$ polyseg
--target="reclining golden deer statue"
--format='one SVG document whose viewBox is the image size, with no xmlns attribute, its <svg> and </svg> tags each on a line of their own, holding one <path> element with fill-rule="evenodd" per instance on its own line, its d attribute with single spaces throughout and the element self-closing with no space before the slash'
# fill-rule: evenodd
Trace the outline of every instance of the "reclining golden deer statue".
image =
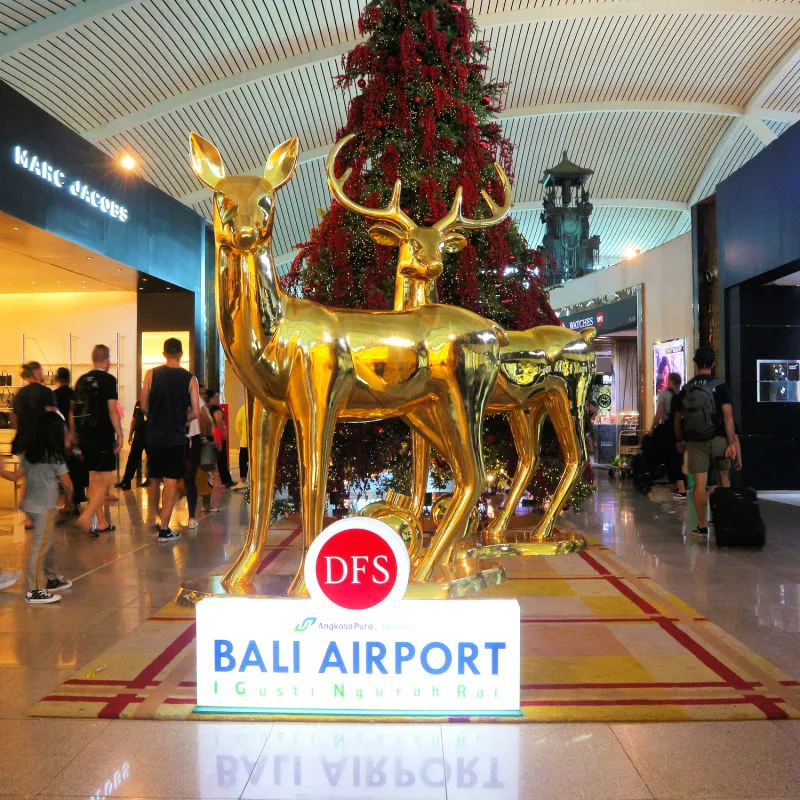
<svg viewBox="0 0 800 800">
<path fill-rule="evenodd" d="M 507 415 L 518 456 L 518 466 L 504 506 L 483 534 L 489 543 L 505 544 L 508 524 L 537 467 L 542 426 L 546 416 L 550 418 L 565 460 L 565 467 L 550 504 L 534 529 L 532 538 L 542 540 L 551 536 L 556 518 L 582 473 L 588 457 L 583 426 L 585 401 L 595 372 L 595 356 L 590 344 L 597 331 L 589 327 L 579 333 L 557 326 L 546 325 L 519 332 L 505 331 L 511 343 L 501 349 L 501 368 L 486 407 L 486 413 Z M 377 244 L 399 247 L 396 281 L 395 310 L 405 310 L 438 303 L 436 280 L 442 271 L 444 253 L 459 251 L 467 241 L 457 230 L 476 230 L 497 224 L 506 217 L 512 206 L 510 182 L 498 163 L 495 168 L 504 188 L 504 203 L 497 205 L 486 191 L 481 192 L 491 212 L 486 219 L 468 219 L 462 213 L 462 189 L 458 188 L 449 213 L 430 227 L 418 226 L 400 210 L 391 215 L 362 206 L 347 196 L 343 187 L 349 171 L 341 178 L 335 177 L 335 160 L 340 151 L 353 137 L 352 133 L 339 141 L 331 151 L 327 164 L 327 181 L 333 197 L 349 211 L 377 221 L 368 231 Z M 415 517 L 421 518 L 430 460 L 430 443 L 412 429 L 412 495 L 408 508 Z"/>
<path fill-rule="evenodd" d="M 248 591 L 264 552 L 271 508 L 277 453 L 285 424 L 290 417 L 295 427 L 300 471 L 304 554 L 322 527 L 331 444 L 335 424 L 400 417 L 432 443 L 450 465 L 455 479 L 454 497 L 429 548 L 412 565 L 412 581 L 426 582 L 448 577 L 447 564 L 467 527 L 469 516 L 483 489 L 485 477 L 480 432 L 484 408 L 498 373 L 500 342 L 505 336 L 496 324 L 462 308 L 430 304 L 403 311 L 369 311 L 335 310 L 285 293 L 279 284 L 271 246 L 275 192 L 291 178 L 297 165 L 298 145 L 296 137 L 275 148 L 267 160 L 264 176 L 227 176 L 215 145 L 193 133 L 190 138 L 192 165 L 196 176 L 213 191 L 213 219 L 216 248 L 216 287 L 218 331 L 226 356 L 254 402 L 251 429 L 252 515 L 242 550 L 222 581 L 227 592 Z M 397 182 L 388 208 L 371 212 L 379 218 L 392 219 L 399 214 L 401 183 Z M 303 593 L 302 562 L 289 592 Z"/>
</svg>

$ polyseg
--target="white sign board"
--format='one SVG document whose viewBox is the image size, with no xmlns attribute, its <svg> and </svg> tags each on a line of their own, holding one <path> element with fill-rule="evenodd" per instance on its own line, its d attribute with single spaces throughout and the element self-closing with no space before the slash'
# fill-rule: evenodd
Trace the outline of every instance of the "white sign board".
<svg viewBox="0 0 800 800">
<path fill-rule="evenodd" d="M 519 715 L 520 687 L 520 612 L 517 600 L 406 600 L 360 611 L 340 610 L 314 600 L 232 597 L 203 599 L 197 606 L 197 670 L 198 710 L 304 714 L 381 715 Z"/>
</svg>

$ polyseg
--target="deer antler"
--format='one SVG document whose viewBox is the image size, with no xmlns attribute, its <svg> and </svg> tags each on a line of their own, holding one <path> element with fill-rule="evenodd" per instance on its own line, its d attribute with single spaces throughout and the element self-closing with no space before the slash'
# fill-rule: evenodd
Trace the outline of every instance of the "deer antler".
<svg viewBox="0 0 800 800">
<path fill-rule="evenodd" d="M 374 209 L 363 206 L 347 196 L 344 190 L 344 185 L 352 173 L 352 168 L 348 168 L 340 178 L 336 178 L 334 168 L 336 159 L 341 149 L 354 138 L 355 134 L 349 134 L 336 143 L 329 154 L 326 165 L 328 186 L 334 198 L 347 210 L 370 219 L 395 222 L 405 230 L 409 231 L 417 226 L 400 208 L 400 198 L 402 183 L 400 179 L 396 180 L 389 205 L 381 209 Z"/>
<path fill-rule="evenodd" d="M 510 182 L 501 165 L 495 162 L 494 166 L 504 189 L 504 200 L 502 206 L 495 203 L 486 191 L 482 190 L 481 194 L 492 212 L 490 217 L 483 219 L 470 219 L 463 216 L 462 209 L 462 186 L 457 188 L 453 204 L 445 217 L 435 223 L 432 227 L 442 233 L 448 230 L 460 228 L 469 229 L 479 229 L 492 226 L 503 220 L 508 214 L 512 206 L 512 198 Z"/>
</svg>

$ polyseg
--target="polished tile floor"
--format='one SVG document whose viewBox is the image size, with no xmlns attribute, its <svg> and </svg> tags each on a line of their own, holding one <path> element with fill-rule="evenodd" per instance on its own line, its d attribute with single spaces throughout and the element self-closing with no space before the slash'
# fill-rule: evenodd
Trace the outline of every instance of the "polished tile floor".
<svg viewBox="0 0 800 800">
<path fill-rule="evenodd" d="M 20 585 L 0 593 L 0 798 L 323 798 L 532 800 L 694 798 L 725 800 L 800 798 L 800 722 L 490 725 L 279 724 L 29 719 L 24 711 L 68 675 L 127 633 L 170 598 L 179 578 L 201 576 L 237 551 L 246 508 L 236 495 L 225 512 L 204 518 L 196 534 L 172 546 L 158 546 L 143 524 L 144 496 L 142 491 L 125 493 L 115 516 L 119 531 L 95 541 L 70 528 L 59 528 L 57 545 L 61 571 L 75 583 L 58 606 L 26 607 Z M 800 678 L 800 507 L 764 501 L 763 511 L 768 527 L 768 545 L 763 552 L 724 552 L 685 536 L 682 507 L 661 487 L 646 499 L 606 481 L 601 472 L 601 487 L 588 510 L 571 518 L 627 560 L 794 677 Z M 22 529 L 17 517 L 0 516 L 0 566 L 21 566 Z"/>
</svg>

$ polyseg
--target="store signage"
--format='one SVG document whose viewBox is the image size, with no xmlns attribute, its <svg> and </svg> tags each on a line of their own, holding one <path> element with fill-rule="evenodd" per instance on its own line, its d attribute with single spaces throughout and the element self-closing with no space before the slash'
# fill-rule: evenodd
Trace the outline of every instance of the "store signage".
<svg viewBox="0 0 800 800">
<path fill-rule="evenodd" d="M 366 518 L 348 518 L 329 526 L 308 549 L 304 573 L 311 599 L 274 599 L 254 597 L 206 598 L 197 605 L 197 654 L 198 710 L 277 713 L 363 715 L 519 715 L 520 613 L 517 600 L 485 600 L 457 601 L 401 599 L 407 588 L 409 569 L 408 554 L 400 537 L 386 524 Z"/>
<path fill-rule="evenodd" d="M 560 321 L 562 326 L 575 331 L 579 331 L 592 326 L 605 333 L 636 327 L 638 318 L 637 301 L 635 297 L 631 297 L 612 303 L 598 306 L 583 312 L 562 317 Z"/>
<path fill-rule="evenodd" d="M 32 153 L 20 146 L 14 146 L 13 151 L 13 163 L 26 170 L 59 189 L 65 189 L 72 195 L 82 200 L 99 211 L 121 222 L 127 222 L 129 217 L 128 209 L 107 197 L 79 179 L 70 179 L 63 170 Z"/>
</svg>

